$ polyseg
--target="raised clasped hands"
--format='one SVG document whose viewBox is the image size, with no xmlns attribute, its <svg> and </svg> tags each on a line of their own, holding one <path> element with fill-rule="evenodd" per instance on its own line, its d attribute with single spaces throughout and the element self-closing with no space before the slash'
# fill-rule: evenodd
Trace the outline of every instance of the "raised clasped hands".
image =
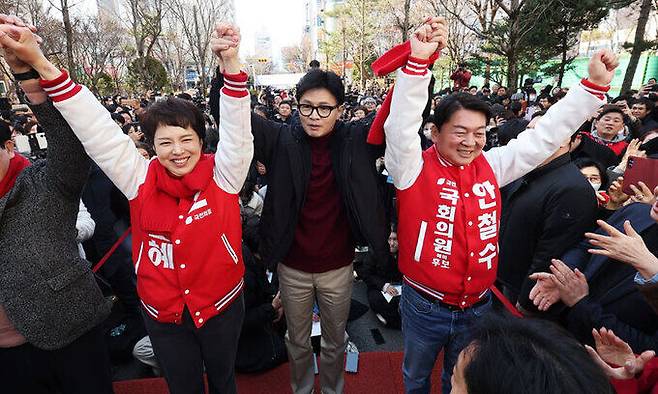
<svg viewBox="0 0 658 394">
<path fill-rule="evenodd" d="M 30 67 L 34 69 L 45 79 L 53 79 L 60 75 L 60 70 L 55 67 L 50 63 L 41 50 L 40 45 L 42 40 L 36 33 L 36 27 L 26 24 L 17 17 L 0 14 L 0 48 L 3 49 L 5 59 L 14 73 L 19 73 L 29 71 Z"/>
<path fill-rule="evenodd" d="M 216 25 L 210 41 L 211 48 L 213 52 L 218 58 L 221 71 L 231 74 L 238 73 L 240 72 L 240 64 L 238 56 L 239 47 L 241 39 L 239 28 L 231 24 L 223 22 L 216 23 Z"/>
<path fill-rule="evenodd" d="M 416 58 L 425 59 L 429 58 L 432 54 L 441 50 L 446 46 L 448 34 L 447 31 L 447 23 L 444 17 L 428 17 L 422 25 L 413 32 L 410 39 L 411 47 L 411 56 Z"/>
</svg>

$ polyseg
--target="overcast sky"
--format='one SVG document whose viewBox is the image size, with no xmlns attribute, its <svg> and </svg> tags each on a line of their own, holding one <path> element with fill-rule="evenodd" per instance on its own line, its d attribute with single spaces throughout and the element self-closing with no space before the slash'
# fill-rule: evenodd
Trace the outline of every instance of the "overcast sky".
<svg viewBox="0 0 658 394">
<path fill-rule="evenodd" d="M 274 55 L 277 56 L 281 47 L 299 44 L 305 23 L 304 0 L 234 0 L 236 11 L 236 21 L 242 31 L 243 43 L 241 50 L 243 56 L 253 53 L 255 44 L 255 34 L 259 31 L 266 31 L 271 36 Z M 80 14 L 85 13 L 90 14 L 96 12 L 96 0 L 81 0 L 73 14 Z M 47 5 L 47 0 L 43 2 Z"/>
<path fill-rule="evenodd" d="M 264 30 L 269 33 L 272 39 L 272 45 L 276 57 L 281 47 L 299 44 L 305 23 L 304 6 L 304 0 L 235 0 L 236 14 L 236 20 L 241 30 L 244 44 L 241 53 L 245 55 L 253 52 L 256 32 Z"/>
</svg>

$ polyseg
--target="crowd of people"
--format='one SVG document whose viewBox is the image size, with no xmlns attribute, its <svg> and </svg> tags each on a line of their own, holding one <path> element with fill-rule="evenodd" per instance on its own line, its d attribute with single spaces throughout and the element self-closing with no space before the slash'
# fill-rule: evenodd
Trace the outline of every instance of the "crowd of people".
<svg viewBox="0 0 658 394">
<path fill-rule="evenodd" d="M 259 372 L 289 361 L 291 390 L 296 394 L 312 393 L 315 386 L 315 357 L 310 337 L 315 317 L 321 318 L 320 383 L 322 393 L 344 393 L 345 354 L 349 339 L 346 330 L 355 278 L 365 283 L 369 307 L 383 326 L 401 330 L 404 343 L 403 380 L 406 393 L 427 393 L 438 354 L 443 353 L 442 392 L 458 393 L 645 392 L 658 385 L 658 295 L 658 180 L 654 176 L 658 131 L 656 80 L 613 98 L 607 94 L 618 63 L 614 53 L 604 49 L 591 58 L 588 77 L 569 89 L 547 86 L 537 92 L 531 79 L 515 93 L 500 85 L 470 86 L 471 73 L 463 63 L 452 73 L 453 86 L 434 94 L 431 66 L 447 41 L 446 22 L 441 18 L 428 18 L 408 40 L 373 63 L 376 72 L 397 71 L 393 89 L 359 91 L 314 61 L 294 89 L 250 91 L 238 57 L 240 34 L 236 25 L 218 23 L 210 44 L 219 64 L 208 98 L 189 96 L 97 97 L 50 62 L 42 52 L 37 29 L 12 16 L 0 15 L 0 47 L 30 109 L 2 112 L 0 126 L 0 338 L 1 378 L 10 393 L 112 393 L 110 357 L 132 355 L 166 378 L 170 393 L 203 393 L 205 372 L 210 393 L 236 393 L 235 372 Z M 109 293 L 122 309 L 122 325 L 110 329 L 110 337 L 125 336 L 125 346 L 109 350 L 105 324 L 112 306 Z"/>
</svg>

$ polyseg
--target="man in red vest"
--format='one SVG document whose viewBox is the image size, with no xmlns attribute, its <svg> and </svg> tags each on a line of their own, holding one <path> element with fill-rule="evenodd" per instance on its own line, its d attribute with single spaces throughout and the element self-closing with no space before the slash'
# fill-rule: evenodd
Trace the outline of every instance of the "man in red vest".
<svg viewBox="0 0 658 394">
<path fill-rule="evenodd" d="M 553 154 L 580 125 L 605 102 L 605 95 L 617 64 L 616 56 L 608 50 L 599 51 L 589 62 L 589 77 L 571 89 L 564 99 L 554 105 L 532 130 L 526 130 L 506 146 L 482 152 L 486 139 L 486 129 L 490 116 L 489 106 L 472 95 L 458 94 L 444 99 L 436 109 L 433 122 L 438 128 L 432 132 L 433 146 L 422 152 L 418 132 L 422 124 L 422 111 L 426 104 L 431 73 L 427 70 L 432 55 L 446 46 L 446 21 L 442 18 L 431 18 L 412 35 L 410 56 L 406 65 L 399 70 L 391 104 L 392 110 L 384 125 L 386 140 L 385 163 L 397 189 L 399 217 L 398 229 L 400 270 L 405 278 L 400 304 L 405 351 L 403 369 L 405 387 L 407 393 L 429 393 L 431 372 L 439 352 L 444 349 L 443 393 L 449 393 L 451 387 L 450 376 L 457 357 L 467 341 L 466 335 L 478 317 L 490 310 L 491 300 L 489 288 L 493 285 L 496 275 L 498 252 L 498 232 L 501 208 L 499 188 L 528 173 Z"/>
</svg>

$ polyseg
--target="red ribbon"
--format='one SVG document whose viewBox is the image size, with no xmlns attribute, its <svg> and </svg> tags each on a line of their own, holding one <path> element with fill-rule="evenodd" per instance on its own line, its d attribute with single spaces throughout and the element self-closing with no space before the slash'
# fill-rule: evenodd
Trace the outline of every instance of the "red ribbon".
<svg viewBox="0 0 658 394">
<path fill-rule="evenodd" d="M 95 273 L 102 267 L 115 251 L 131 232 L 131 228 L 129 227 L 119 238 L 98 263 L 93 267 L 92 271 Z"/>
</svg>

